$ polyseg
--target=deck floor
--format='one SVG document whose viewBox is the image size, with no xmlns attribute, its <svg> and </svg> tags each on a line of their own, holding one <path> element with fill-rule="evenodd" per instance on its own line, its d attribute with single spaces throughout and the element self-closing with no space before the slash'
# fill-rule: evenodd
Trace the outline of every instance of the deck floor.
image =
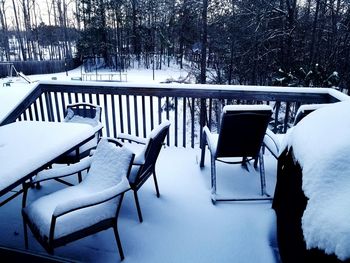
<svg viewBox="0 0 350 263">
<path fill-rule="evenodd" d="M 139 223 L 133 198 L 132 192 L 127 193 L 124 200 L 118 222 L 120 235 L 125 255 L 125 263 L 140 262 L 243 262 L 256 262 L 271 263 L 278 262 L 278 254 L 269 240 L 275 237 L 274 213 L 270 201 L 258 202 L 222 202 L 212 205 L 210 197 L 210 172 L 209 151 L 207 155 L 204 169 L 199 168 L 199 149 L 193 149 L 168 147 L 163 149 L 159 158 L 157 168 L 158 181 L 161 195 L 159 199 L 155 195 L 153 180 L 148 180 L 144 186 L 139 190 L 139 197 L 144 219 L 144 223 Z M 113 231 L 110 229 L 64 246 L 55 250 L 55 255 L 70 260 L 88 262 L 119 262 L 119 256 L 114 238 Z M 236 197 L 259 196 L 260 188 L 259 174 L 250 166 L 250 174 L 238 165 L 232 165 L 217 163 L 218 193 Z M 1 237 L 0 246 L 20 249 L 24 249 L 22 218 L 20 213 L 21 197 L 17 198 L 0 208 L 0 233 Z M 268 192 L 273 195 L 276 176 L 276 160 L 266 152 L 265 159 L 266 180 Z M 40 190 L 34 189 L 29 192 L 29 201 L 55 190 L 64 186 L 56 182 L 46 182 Z M 31 252 L 45 254 L 43 248 L 37 243 L 29 231 L 29 246 Z"/>
</svg>

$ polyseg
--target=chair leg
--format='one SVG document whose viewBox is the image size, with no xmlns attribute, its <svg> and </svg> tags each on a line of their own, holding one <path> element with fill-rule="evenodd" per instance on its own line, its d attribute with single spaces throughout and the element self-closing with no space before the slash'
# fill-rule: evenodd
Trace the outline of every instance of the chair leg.
<svg viewBox="0 0 350 263">
<path fill-rule="evenodd" d="M 138 198 L 137 191 L 137 190 L 132 191 L 134 192 L 134 197 L 137 210 L 140 223 L 144 222 L 143 221 L 141 210 Z"/>
<path fill-rule="evenodd" d="M 28 240 L 27 225 L 25 219 L 23 219 L 24 236 L 25 245 L 25 249 L 28 249 Z"/>
<path fill-rule="evenodd" d="M 216 166 L 215 159 L 212 155 L 211 157 L 211 198 L 214 205 L 216 201 Z"/>
<path fill-rule="evenodd" d="M 78 182 L 81 183 L 82 181 L 82 174 L 80 170 L 78 173 Z"/>
<path fill-rule="evenodd" d="M 117 226 L 117 225 L 116 223 L 113 227 L 114 232 L 118 248 L 119 253 L 120 255 L 120 259 L 122 260 L 124 259 L 124 255 L 121 242 L 118 231 Z"/>
<path fill-rule="evenodd" d="M 269 196 L 266 192 L 266 184 L 265 173 L 264 162 L 262 150 L 261 149 L 258 157 L 259 159 L 260 174 L 261 188 L 261 195 L 265 195 Z"/>
<path fill-rule="evenodd" d="M 160 194 L 157 180 L 156 176 L 155 169 L 153 169 L 153 175 L 156 191 L 158 199 L 160 196 Z"/>
</svg>

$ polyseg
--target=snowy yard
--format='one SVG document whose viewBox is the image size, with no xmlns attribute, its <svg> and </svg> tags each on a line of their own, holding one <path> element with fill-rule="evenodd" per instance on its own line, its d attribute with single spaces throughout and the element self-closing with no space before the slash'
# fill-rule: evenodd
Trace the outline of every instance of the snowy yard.
<svg viewBox="0 0 350 263">
<path fill-rule="evenodd" d="M 199 155 L 199 150 L 169 147 L 162 150 L 157 167 L 157 173 L 161 196 L 157 199 L 152 178 L 139 191 L 140 202 L 145 222 L 139 223 L 132 193 L 128 192 L 125 196 L 119 218 L 119 231 L 125 255 L 125 262 L 262 262 L 267 263 L 277 262 L 273 249 L 270 245 L 270 236 L 274 237 L 274 213 L 271 207 L 271 202 L 229 203 L 220 202 L 214 206 L 210 199 L 210 160 L 206 158 L 205 168 L 201 170 L 198 163 Z M 112 229 L 110 229 L 69 244 L 55 250 L 55 255 L 67 259 L 88 262 L 119 262 L 119 256 Z M 260 188 L 259 175 L 250 164 L 251 173 L 246 172 L 240 165 L 230 165 L 218 163 L 217 171 L 218 175 L 218 191 L 230 192 L 235 195 L 241 195 L 250 194 L 259 196 Z M 1 239 L 0 246 L 24 249 L 24 243 L 21 210 L 21 196 L 0 208 L 1 219 L 0 226 Z M 265 160 L 268 192 L 273 194 L 276 170 L 276 160 L 266 152 Z M 43 183 L 40 190 L 30 189 L 28 202 L 65 186 L 54 181 Z M 29 231 L 29 250 L 41 254 L 46 253 Z M 71 180 L 77 180 L 74 175 Z"/>
</svg>

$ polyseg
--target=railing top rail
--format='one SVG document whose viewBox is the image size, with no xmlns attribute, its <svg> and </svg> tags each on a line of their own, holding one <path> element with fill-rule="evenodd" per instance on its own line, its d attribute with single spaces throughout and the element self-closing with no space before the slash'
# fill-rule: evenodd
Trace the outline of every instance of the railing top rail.
<svg viewBox="0 0 350 263">
<path fill-rule="evenodd" d="M 146 95 L 150 96 L 178 96 L 202 98 L 234 98 L 250 100 L 275 100 L 296 101 L 295 98 L 299 101 L 321 103 L 340 101 L 350 99 L 347 95 L 331 88 L 287 87 L 265 86 L 221 85 L 199 84 L 181 84 L 177 83 L 165 84 L 116 83 L 106 82 L 85 82 L 57 81 L 42 81 L 37 84 L 47 91 L 68 92 L 80 92 L 106 94 Z"/>
<path fill-rule="evenodd" d="M 42 94 L 46 92 L 80 93 L 91 94 L 131 95 L 144 96 L 173 97 L 181 97 L 205 99 L 209 98 L 216 99 L 232 99 L 252 101 L 278 101 L 308 103 L 331 103 L 350 99 L 350 97 L 332 88 L 317 88 L 295 87 L 256 86 L 231 85 L 187 84 L 172 83 L 156 84 L 125 83 L 115 82 L 94 82 L 58 81 L 39 81 L 29 94 L 2 120 L 0 120 L 0 126 L 13 121 Z"/>
</svg>

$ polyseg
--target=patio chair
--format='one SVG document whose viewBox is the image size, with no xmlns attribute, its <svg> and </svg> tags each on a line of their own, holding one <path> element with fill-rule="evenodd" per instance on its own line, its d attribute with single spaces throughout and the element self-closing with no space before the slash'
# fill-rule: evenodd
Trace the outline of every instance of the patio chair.
<svg viewBox="0 0 350 263">
<path fill-rule="evenodd" d="M 65 122 L 84 123 L 89 124 L 92 126 L 101 126 L 101 108 L 100 106 L 87 103 L 76 103 L 67 105 L 66 115 L 64 120 Z M 96 147 L 98 142 L 101 135 L 100 132 L 96 132 L 95 137 L 86 143 L 82 145 L 79 149 L 71 152 L 63 156 L 56 160 L 56 163 L 63 164 L 71 164 L 77 162 L 83 158 L 88 156 L 90 153 L 90 151 Z M 57 181 L 71 186 L 71 184 L 66 181 L 57 178 Z M 82 180 L 81 173 L 78 173 L 78 181 L 81 182 Z"/>
<path fill-rule="evenodd" d="M 49 194 L 39 198 L 28 205 L 26 203 L 29 184 L 24 187 L 22 215 L 23 215 L 25 246 L 28 249 L 28 242 L 27 225 L 29 227 L 36 238 L 49 254 L 53 254 L 55 248 L 59 247 L 87 236 L 109 228 L 113 228 L 121 260 L 124 256 L 117 227 L 118 216 L 121 206 L 124 194 L 130 187 L 127 177 L 129 175 L 134 158 L 134 154 L 130 150 L 125 147 L 119 147 L 103 138 L 98 144 L 93 156 L 84 158 L 79 162 L 68 166 L 52 168 L 38 173 L 34 179 L 34 183 L 71 175 L 83 170 L 88 170 L 87 175 L 81 183 Z"/>
<path fill-rule="evenodd" d="M 129 148 L 134 151 L 136 156 L 133 164 L 129 178 L 130 185 L 132 190 L 133 190 L 135 202 L 138 214 L 139 220 L 141 223 L 143 220 L 137 192 L 152 174 L 153 176 L 157 197 L 159 198 L 160 194 L 155 169 L 157 160 L 164 141 L 169 131 L 170 121 L 164 121 L 157 127 L 152 130 L 147 139 L 133 136 L 126 134 L 121 133 L 118 135 L 118 139 L 126 140 L 140 144 L 144 145 L 141 149 Z"/>
<path fill-rule="evenodd" d="M 264 139 L 264 148 L 268 149 L 271 154 L 277 159 L 279 156 L 281 152 L 281 145 L 283 140 L 284 134 L 276 134 L 272 131 L 269 129 L 267 129 L 266 132 Z M 297 113 L 296 113 L 294 121 L 293 126 L 297 125 L 301 120 L 309 114 L 318 109 L 328 104 L 304 104 L 306 105 L 301 105 L 298 109 Z"/>
<path fill-rule="evenodd" d="M 200 167 L 204 167 L 205 153 L 207 144 L 211 155 L 211 198 L 214 205 L 216 201 L 242 201 L 269 200 L 271 199 L 266 192 L 266 188 L 263 155 L 261 149 L 265 132 L 272 114 L 272 108 L 267 105 L 228 105 L 223 108 L 223 112 L 221 118 L 221 124 L 218 134 L 211 133 L 207 125 L 203 129 L 203 138 L 201 146 L 201 154 Z M 261 195 L 266 197 L 256 198 L 218 198 L 217 194 L 216 177 L 216 161 L 232 164 L 239 164 L 246 165 L 250 160 L 254 160 L 254 166 L 257 170 L 258 162 L 259 164 L 261 187 Z"/>
</svg>

